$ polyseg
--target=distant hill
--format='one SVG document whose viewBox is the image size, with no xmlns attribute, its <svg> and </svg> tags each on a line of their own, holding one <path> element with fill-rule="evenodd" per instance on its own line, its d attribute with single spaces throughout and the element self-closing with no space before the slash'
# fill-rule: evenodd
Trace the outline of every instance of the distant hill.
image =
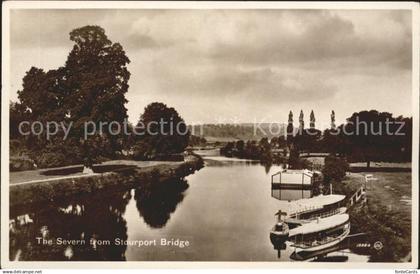
<svg viewBox="0 0 420 274">
<path fill-rule="evenodd" d="M 272 138 L 280 135 L 284 135 L 286 128 L 286 124 L 276 123 L 264 123 L 260 124 L 244 123 L 239 124 L 204 124 L 200 125 L 188 126 L 192 134 L 197 136 L 204 137 L 208 141 L 219 141 L 224 142 L 238 140 L 259 140 L 264 137 Z"/>
</svg>

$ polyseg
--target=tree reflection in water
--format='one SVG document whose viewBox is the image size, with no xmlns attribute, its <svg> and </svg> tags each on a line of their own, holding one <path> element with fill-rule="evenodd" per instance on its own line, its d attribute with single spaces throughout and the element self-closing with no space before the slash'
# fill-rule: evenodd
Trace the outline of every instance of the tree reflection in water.
<svg viewBox="0 0 420 274">
<path fill-rule="evenodd" d="M 265 173 L 268 174 L 269 174 L 270 171 L 272 166 L 273 166 L 273 164 L 269 162 L 265 163 L 262 163 L 262 164 L 264 167 Z"/>
<path fill-rule="evenodd" d="M 114 245 L 115 238 L 127 240 L 127 226 L 123 216 L 128 202 L 131 198 L 130 190 L 125 191 L 101 192 L 71 201 L 64 201 L 44 206 L 40 209 L 29 208 L 24 214 L 15 212 L 12 208 L 9 226 L 10 236 L 10 260 L 21 260 L 40 261 L 49 260 L 53 261 L 78 260 L 125 260 L 126 245 Z M 56 238 L 71 240 L 85 240 L 79 244 L 57 244 Z M 38 244 L 37 236 L 47 240 L 52 240 L 52 244 Z M 109 240 L 110 244 L 101 245 L 97 244 L 102 240 Z M 91 239 L 97 239 L 96 244 L 91 244 Z"/>
<path fill-rule="evenodd" d="M 23 209 L 11 209 L 11 216 L 9 224 L 10 240 L 10 260 L 35 261 L 64 261 L 68 260 L 83 261 L 101 260 L 112 261 L 125 260 L 126 245 L 115 245 L 115 239 L 127 240 L 127 223 L 123 217 L 128 203 L 132 197 L 130 190 L 120 191 L 108 190 L 92 194 L 39 206 L 30 205 Z M 151 228 L 159 228 L 164 227 L 177 206 L 184 199 L 184 191 L 189 187 L 185 179 L 158 184 L 146 184 L 136 188 L 134 198 L 140 215 Z M 57 238 L 68 240 L 84 240 L 84 242 L 64 244 L 57 244 Z M 52 244 L 38 243 L 37 237 L 41 237 L 45 241 L 52 240 Z"/>
<path fill-rule="evenodd" d="M 186 180 L 174 180 L 162 184 L 148 185 L 143 186 L 136 189 L 134 196 L 139 213 L 147 224 L 152 228 L 161 228 L 165 226 L 170 218 L 171 213 L 173 213 L 178 205 L 184 198 L 184 192 L 189 186 Z"/>
</svg>

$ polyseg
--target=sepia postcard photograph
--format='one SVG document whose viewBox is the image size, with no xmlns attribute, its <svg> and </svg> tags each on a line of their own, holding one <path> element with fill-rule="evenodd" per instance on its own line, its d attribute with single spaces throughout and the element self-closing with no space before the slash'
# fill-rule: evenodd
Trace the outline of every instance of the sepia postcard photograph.
<svg viewBox="0 0 420 274">
<path fill-rule="evenodd" d="M 105 267 L 109 268 L 254 266 L 282 268 L 384 268 L 405 269 L 418 268 L 419 105 L 419 4 L 412 2 L 304 2 L 211 2 L 7 1 L 3 3 L 2 65 L 1 174 L 1 267 L 10 269 L 43 268 Z"/>
</svg>

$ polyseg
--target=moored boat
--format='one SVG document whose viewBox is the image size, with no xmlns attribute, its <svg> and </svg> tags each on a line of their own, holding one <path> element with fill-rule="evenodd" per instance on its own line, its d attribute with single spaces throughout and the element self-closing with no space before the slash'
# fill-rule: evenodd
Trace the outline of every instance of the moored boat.
<svg viewBox="0 0 420 274">
<path fill-rule="evenodd" d="M 272 230 L 270 232 L 270 240 L 271 242 L 275 247 L 280 246 L 286 242 L 288 240 L 289 236 L 289 229 L 287 224 L 283 222 L 279 222 L 281 223 L 276 223 Z"/>
<path fill-rule="evenodd" d="M 350 234 L 350 229 L 349 214 L 339 214 L 324 218 L 320 218 L 316 220 L 309 222 L 290 230 L 288 240 L 292 242 L 292 247 L 303 251 L 315 251 L 327 248 L 336 245 L 345 239 Z"/>
<path fill-rule="evenodd" d="M 312 221 L 340 214 L 346 213 L 347 209 L 346 207 L 342 207 L 345 196 L 343 195 L 329 194 L 331 195 L 321 195 L 310 198 L 297 200 L 289 203 L 285 211 L 280 210 L 276 213 L 277 219 L 276 223 L 270 232 L 270 239 L 273 245 L 278 245 L 283 243 L 289 239 L 289 230 L 292 230 L 300 226 L 311 223 Z"/>
<path fill-rule="evenodd" d="M 315 197 L 297 200 L 289 203 L 287 209 L 285 210 L 286 214 L 287 214 L 285 218 L 288 219 L 311 220 L 319 218 L 323 218 L 339 214 L 345 213 L 347 209 L 344 205 L 345 195 L 332 194 L 328 195 L 321 195 L 315 196 Z"/>
<path fill-rule="evenodd" d="M 272 244 L 276 247 L 282 246 L 288 239 L 289 235 L 289 227 L 283 220 L 283 216 L 285 216 L 285 212 L 279 211 L 275 214 L 277 218 L 277 219 L 276 223 L 270 232 L 270 240 Z"/>
</svg>

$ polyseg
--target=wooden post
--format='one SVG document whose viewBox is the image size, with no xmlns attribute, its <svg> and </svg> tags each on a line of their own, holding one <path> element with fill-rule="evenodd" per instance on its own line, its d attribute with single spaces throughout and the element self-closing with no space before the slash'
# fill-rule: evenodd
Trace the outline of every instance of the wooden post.
<svg viewBox="0 0 420 274">
<path fill-rule="evenodd" d="M 302 174 L 302 184 L 301 197 L 303 200 L 304 196 L 304 171 Z"/>
<path fill-rule="evenodd" d="M 273 179 L 274 175 L 275 174 L 271 175 L 271 197 L 273 197 Z"/>
</svg>

